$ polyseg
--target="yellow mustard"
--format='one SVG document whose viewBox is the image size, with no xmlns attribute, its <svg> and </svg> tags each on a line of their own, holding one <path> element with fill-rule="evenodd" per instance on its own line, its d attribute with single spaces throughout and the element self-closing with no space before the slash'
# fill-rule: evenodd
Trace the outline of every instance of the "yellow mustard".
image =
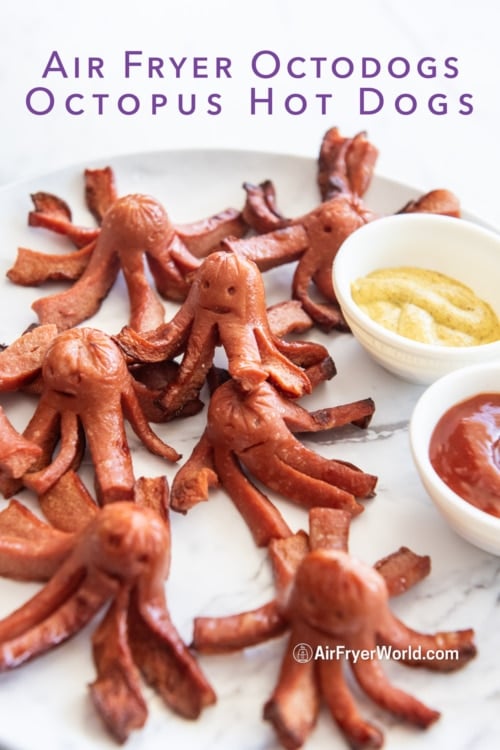
<svg viewBox="0 0 500 750">
<path fill-rule="evenodd" d="M 391 331 L 423 343 L 456 346 L 480 345 L 500 339 L 500 322 L 497 315 L 488 303 L 479 298 L 470 288 L 458 281 L 436 271 L 412 267 L 398 267 L 378 270 L 353 282 L 351 290 L 353 299 L 371 318 Z"/>
</svg>

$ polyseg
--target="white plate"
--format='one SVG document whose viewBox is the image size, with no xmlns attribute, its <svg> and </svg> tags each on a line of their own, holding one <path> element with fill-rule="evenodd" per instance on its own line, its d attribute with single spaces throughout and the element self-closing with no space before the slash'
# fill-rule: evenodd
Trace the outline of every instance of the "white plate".
<svg viewBox="0 0 500 750">
<path fill-rule="evenodd" d="M 302 402 L 310 409 L 372 396 L 377 410 L 369 430 L 319 434 L 306 439 L 309 446 L 326 456 L 348 460 L 379 476 L 378 493 L 352 525 L 350 551 L 371 563 L 405 544 L 433 559 L 431 576 L 392 604 L 394 611 L 411 627 L 424 631 L 475 627 L 480 656 L 462 671 L 445 675 L 388 663 L 383 665 L 392 682 L 442 711 L 442 719 L 425 732 L 403 725 L 378 709 L 354 688 L 363 715 L 379 724 L 386 735 L 386 748 L 493 748 L 500 729 L 497 668 L 500 650 L 497 598 L 498 559 L 481 552 L 454 535 L 439 517 L 422 488 L 410 456 L 407 431 L 408 418 L 422 390 L 387 374 L 367 356 L 349 335 L 311 333 L 310 337 L 328 346 L 339 370 L 336 377 Z M 130 155 L 111 160 L 120 193 L 147 192 L 162 200 L 175 223 L 195 220 L 231 205 L 240 207 L 244 199 L 242 182 L 274 179 L 280 209 L 288 216 L 300 215 L 318 203 L 314 159 L 240 151 L 186 151 Z M 167 586 L 171 615 L 184 638 L 190 642 L 193 616 L 234 613 L 263 603 L 274 595 L 266 553 L 255 548 L 246 527 L 225 494 L 213 491 L 210 501 L 193 509 L 186 517 L 171 513 L 173 540 L 173 567 Z M 0 676 L 0 746 L 6 750 L 33 750 L 37 748 L 96 750 L 113 747 L 91 705 L 86 686 L 94 677 L 90 646 L 91 625 L 70 642 L 18 670 Z M 270 750 L 278 746 L 270 726 L 261 720 L 262 707 L 276 681 L 284 640 L 279 640 L 228 657 L 205 657 L 200 660 L 218 695 L 218 703 L 195 722 L 183 721 L 172 714 L 149 689 L 144 688 L 151 713 L 144 729 L 134 733 L 126 746 L 134 750 L 150 750 L 165 746 L 183 750 Z M 26 216 L 31 207 L 29 193 L 39 190 L 54 192 L 69 201 L 76 223 L 92 224 L 83 204 L 83 168 L 106 164 L 85 164 L 0 190 L 0 341 L 11 342 L 35 319 L 30 303 L 56 286 L 29 290 L 10 284 L 5 277 L 19 245 L 49 251 L 61 244 L 50 232 L 26 227 Z M 419 193 L 408 187 L 376 176 L 365 201 L 378 212 L 393 212 Z M 154 428 L 187 458 L 203 428 L 204 412 L 196 417 Z M 114 334 L 127 320 L 127 301 L 119 281 L 90 324 Z M 37 589 L 36 585 L 0 580 L 0 617 L 22 603 Z M 313 750 L 347 746 L 325 711 L 306 747 Z M 146 453 L 131 436 L 137 475 L 175 474 L 173 468 Z M 284 267 L 265 275 L 269 303 L 288 297 L 293 267 Z M 0 402 L 20 430 L 34 409 L 32 400 L 0 393 Z M 306 512 L 280 499 L 275 500 L 293 529 L 306 528 Z M 168 318 L 177 309 L 166 302 Z M 27 493 L 19 497 L 29 503 Z"/>
</svg>

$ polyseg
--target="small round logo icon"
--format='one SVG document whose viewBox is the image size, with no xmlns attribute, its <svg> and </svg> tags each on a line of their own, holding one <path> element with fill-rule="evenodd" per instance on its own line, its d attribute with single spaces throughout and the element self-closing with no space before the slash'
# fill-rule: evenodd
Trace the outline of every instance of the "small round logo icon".
<svg viewBox="0 0 500 750">
<path fill-rule="evenodd" d="M 313 657 L 313 649 L 309 644 L 305 643 L 299 643 L 294 647 L 293 652 L 293 657 L 297 663 L 306 663 L 310 661 Z"/>
</svg>

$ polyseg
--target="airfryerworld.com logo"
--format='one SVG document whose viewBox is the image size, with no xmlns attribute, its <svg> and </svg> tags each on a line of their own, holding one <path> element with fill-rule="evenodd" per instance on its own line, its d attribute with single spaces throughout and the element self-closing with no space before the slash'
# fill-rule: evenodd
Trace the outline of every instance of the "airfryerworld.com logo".
<svg viewBox="0 0 500 750">
<path fill-rule="evenodd" d="M 410 647 L 402 649 L 395 648 L 390 645 L 379 644 L 369 649 L 358 649 L 347 647 L 344 643 L 333 646 L 317 645 L 313 648 L 310 644 L 302 642 L 295 645 L 293 649 L 293 657 L 297 663 L 307 663 L 313 660 L 330 661 L 341 659 L 346 659 L 354 664 L 359 661 L 382 660 L 391 660 L 407 662 L 417 662 L 451 660 L 457 660 L 461 657 L 458 649 L 423 649 L 422 646 Z"/>
</svg>

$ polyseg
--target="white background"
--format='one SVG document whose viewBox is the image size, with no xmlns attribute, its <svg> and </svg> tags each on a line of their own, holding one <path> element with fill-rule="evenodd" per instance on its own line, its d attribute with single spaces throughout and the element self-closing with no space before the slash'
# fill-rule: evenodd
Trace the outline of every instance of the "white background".
<svg viewBox="0 0 500 750">
<path fill-rule="evenodd" d="M 307 1 L 255 0 L 249 3 L 209 0 L 119 2 L 49 0 L 3 4 L 0 13 L 0 78 L 2 110 L 0 158 L 0 183 L 8 183 L 81 161 L 93 163 L 111 162 L 113 154 L 162 149 L 228 147 L 316 155 L 322 133 L 336 123 L 347 135 L 364 129 L 380 150 L 378 173 L 422 188 L 447 187 L 457 192 L 467 209 L 496 225 L 500 224 L 497 179 L 500 169 L 500 157 L 497 144 L 500 107 L 498 76 L 500 65 L 498 6 L 490 0 L 421 0 L 417 3 L 398 0 Z M 405 79 L 391 79 L 386 70 L 376 78 L 363 81 L 357 74 L 343 81 L 328 74 L 316 80 L 313 67 L 305 65 L 306 79 L 294 80 L 283 73 L 268 81 L 253 76 L 250 61 L 256 52 L 266 49 L 276 52 L 284 64 L 291 57 L 349 57 L 358 69 L 362 57 L 376 57 L 383 63 L 394 57 L 407 57 L 413 70 Z M 164 79 L 148 80 L 146 72 L 139 70 L 127 81 L 123 73 L 123 54 L 125 49 L 142 50 L 145 57 L 188 57 L 186 75 L 177 81 L 166 66 Z M 30 115 L 25 104 L 26 93 L 36 86 L 47 86 L 57 95 L 53 111 L 45 116 Z M 358 110 L 359 87 L 375 86 L 385 94 L 381 113 L 361 116 Z M 252 85 L 265 92 L 272 85 L 275 107 L 271 117 L 261 108 L 255 117 L 249 115 L 249 92 Z M 132 92 L 141 98 L 141 110 L 130 117 L 117 112 L 117 97 Z M 419 101 L 416 113 L 406 116 L 395 113 L 393 101 L 401 93 L 411 93 Z M 54 73 L 43 80 L 41 76 L 53 49 L 58 51 L 67 69 L 68 79 Z M 283 103 L 287 96 L 298 92 L 307 98 L 308 107 L 300 117 L 285 113 Z M 418 59 L 429 56 L 437 59 L 438 78 L 425 80 L 414 73 Z M 215 56 L 232 58 L 232 80 L 216 80 L 212 73 Z M 178 92 L 197 95 L 197 110 L 192 116 L 179 115 L 176 102 Z M 194 80 L 187 67 L 193 56 L 208 58 L 209 79 Z M 446 93 L 449 108 L 447 115 L 432 115 L 426 102 L 433 93 Z M 64 109 L 64 97 L 74 92 L 83 94 L 84 115 L 70 116 Z M 84 76 L 87 57 L 102 57 L 104 80 Z M 218 117 L 205 114 L 207 94 L 215 92 L 222 95 L 223 111 Z M 151 93 L 166 93 L 170 103 L 153 118 L 149 106 Z M 442 78 L 444 58 L 458 57 L 459 76 L 453 79 Z M 473 94 L 474 114 L 458 115 L 458 99 L 461 93 Z M 326 115 L 321 115 L 316 93 L 332 93 Z M 102 116 L 97 114 L 94 93 L 109 93 Z M 72 77 L 73 58 L 78 57 L 83 68 L 79 78 Z"/>
</svg>

